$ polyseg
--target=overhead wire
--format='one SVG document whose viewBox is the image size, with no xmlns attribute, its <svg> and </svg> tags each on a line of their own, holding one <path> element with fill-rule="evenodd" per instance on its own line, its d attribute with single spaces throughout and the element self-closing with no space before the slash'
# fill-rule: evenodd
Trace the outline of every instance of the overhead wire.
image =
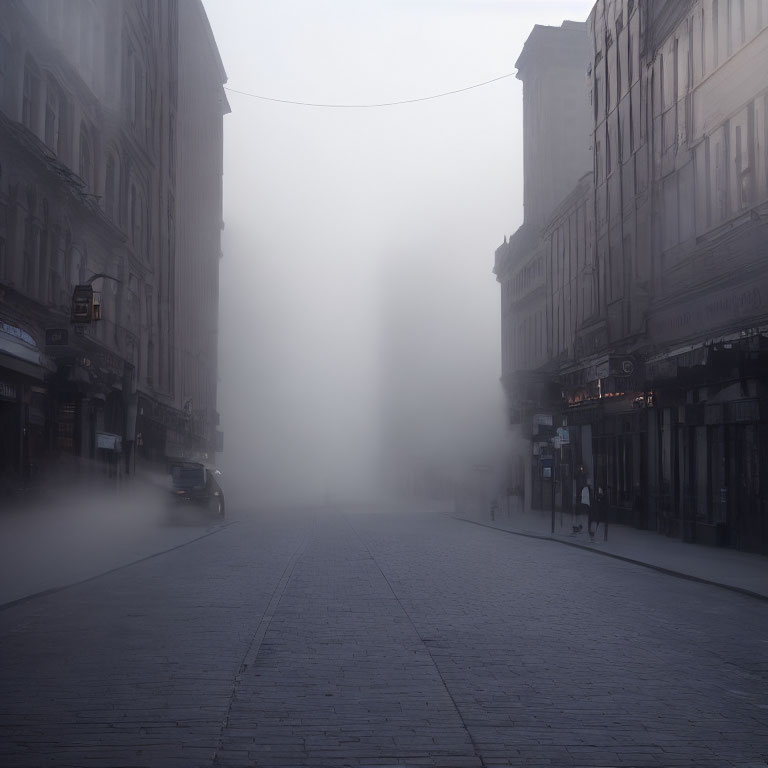
<svg viewBox="0 0 768 768">
<path fill-rule="evenodd" d="M 420 102 L 442 98 L 485 86 L 513 76 L 516 73 L 509 73 L 489 80 L 461 88 L 437 94 L 417 98 L 388 102 L 364 104 L 339 104 L 306 102 L 270 97 L 223 86 L 226 91 L 266 101 L 299 106 L 318 108 L 347 109 L 364 109 L 389 107 Z"/>
</svg>

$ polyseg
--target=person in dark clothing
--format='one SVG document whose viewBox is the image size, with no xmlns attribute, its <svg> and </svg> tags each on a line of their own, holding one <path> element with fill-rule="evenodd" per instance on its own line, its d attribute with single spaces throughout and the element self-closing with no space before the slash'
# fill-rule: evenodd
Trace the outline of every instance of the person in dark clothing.
<svg viewBox="0 0 768 768">
<path fill-rule="evenodd" d="M 601 521 L 604 523 L 603 517 L 605 501 L 605 495 L 602 487 L 598 486 L 595 499 L 595 504 L 590 507 L 590 511 L 588 523 L 588 530 L 591 542 L 594 538 Z M 593 522 L 595 527 L 593 528 Z"/>
<path fill-rule="evenodd" d="M 581 516 L 586 515 L 589 522 L 590 517 L 591 501 L 591 488 L 586 482 L 582 487 L 579 495 L 579 499 L 574 509 L 573 534 L 580 533 L 582 529 Z"/>
</svg>

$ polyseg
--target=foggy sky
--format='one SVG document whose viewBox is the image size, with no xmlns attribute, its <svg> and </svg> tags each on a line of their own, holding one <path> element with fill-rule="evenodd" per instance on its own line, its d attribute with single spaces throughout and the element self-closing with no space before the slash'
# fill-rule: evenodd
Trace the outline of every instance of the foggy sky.
<svg viewBox="0 0 768 768">
<path fill-rule="evenodd" d="M 403 461 L 491 462 L 505 436 L 500 384 L 500 293 L 492 271 L 494 249 L 522 223 L 522 85 L 513 77 L 471 91 L 431 101 L 379 109 L 326 109 L 271 103 L 228 92 L 232 113 L 225 117 L 223 259 L 221 263 L 221 305 L 219 406 L 225 438 L 223 464 L 230 486 L 254 488 L 250 500 L 258 504 L 361 497 L 377 486 L 395 455 Z M 461 0 L 325 0 L 205 0 L 205 5 L 232 88 L 279 99 L 340 104 L 376 103 L 430 96 L 514 72 L 514 63 L 534 23 L 559 25 L 564 19 L 585 20 L 592 3 Z"/>
</svg>

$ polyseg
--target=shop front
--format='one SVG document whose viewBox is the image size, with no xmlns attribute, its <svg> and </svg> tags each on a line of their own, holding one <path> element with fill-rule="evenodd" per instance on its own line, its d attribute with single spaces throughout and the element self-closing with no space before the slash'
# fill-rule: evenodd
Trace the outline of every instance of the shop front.
<svg viewBox="0 0 768 768">
<path fill-rule="evenodd" d="M 33 336 L 20 322 L 10 322 L 0 321 L 0 484 L 4 491 L 11 492 L 27 487 L 38 480 L 38 476 L 44 465 L 48 447 L 48 389 L 44 381 L 48 372 L 45 366 L 46 360 L 40 352 Z"/>
<path fill-rule="evenodd" d="M 756 334 L 748 337 L 700 346 L 695 350 L 659 361 L 648 369 L 656 379 L 658 407 L 649 432 L 655 452 L 648 484 L 657 491 L 659 528 L 664 533 L 689 541 L 768 554 L 768 524 L 762 490 L 768 477 L 768 337 Z"/>
<path fill-rule="evenodd" d="M 604 513 L 608 521 L 643 528 L 653 528 L 655 524 L 648 514 L 647 480 L 648 432 L 648 415 L 653 406 L 653 394 L 644 389 L 636 357 L 605 355 L 566 372 L 562 375 L 563 389 L 567 404 L 563 417 L 568 433 L 568 451 L 563 453 L 561 474 L 570 484 L 570 497 L 575 504 L 583 485 L 589 485 L 593 501 L 599 494 L 604 501 Z"/>
</svg>

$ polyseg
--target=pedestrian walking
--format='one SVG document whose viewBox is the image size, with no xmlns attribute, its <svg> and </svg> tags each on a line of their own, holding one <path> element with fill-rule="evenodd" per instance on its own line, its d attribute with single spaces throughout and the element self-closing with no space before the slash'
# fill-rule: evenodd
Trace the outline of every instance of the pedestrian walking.
<svg viewBox="0 0 768 768">
<path fill-rule="evenodd" d="M 574 534 L 580 533 L 584 527 L 581 521 L 581 516 L 586 515 L 589 522 L 590 517 L 591 493 L 589 485 L 586 481 L 580 492 L 579 501 L 575 506 L 574 510 L 573 529 Z"/>
<path fill-rule="evenodd" d="M 604 516 L 605 496 L 602 486 L 598 486 L 595 500 L 595 504 L 590 507 L 590 514 L 588 522 L 588 529 L 590 541 L 594 542 L 594 538 L 601 521 Z M 593 531 L 593 522 L 595 526 Z"/>
</svg>

